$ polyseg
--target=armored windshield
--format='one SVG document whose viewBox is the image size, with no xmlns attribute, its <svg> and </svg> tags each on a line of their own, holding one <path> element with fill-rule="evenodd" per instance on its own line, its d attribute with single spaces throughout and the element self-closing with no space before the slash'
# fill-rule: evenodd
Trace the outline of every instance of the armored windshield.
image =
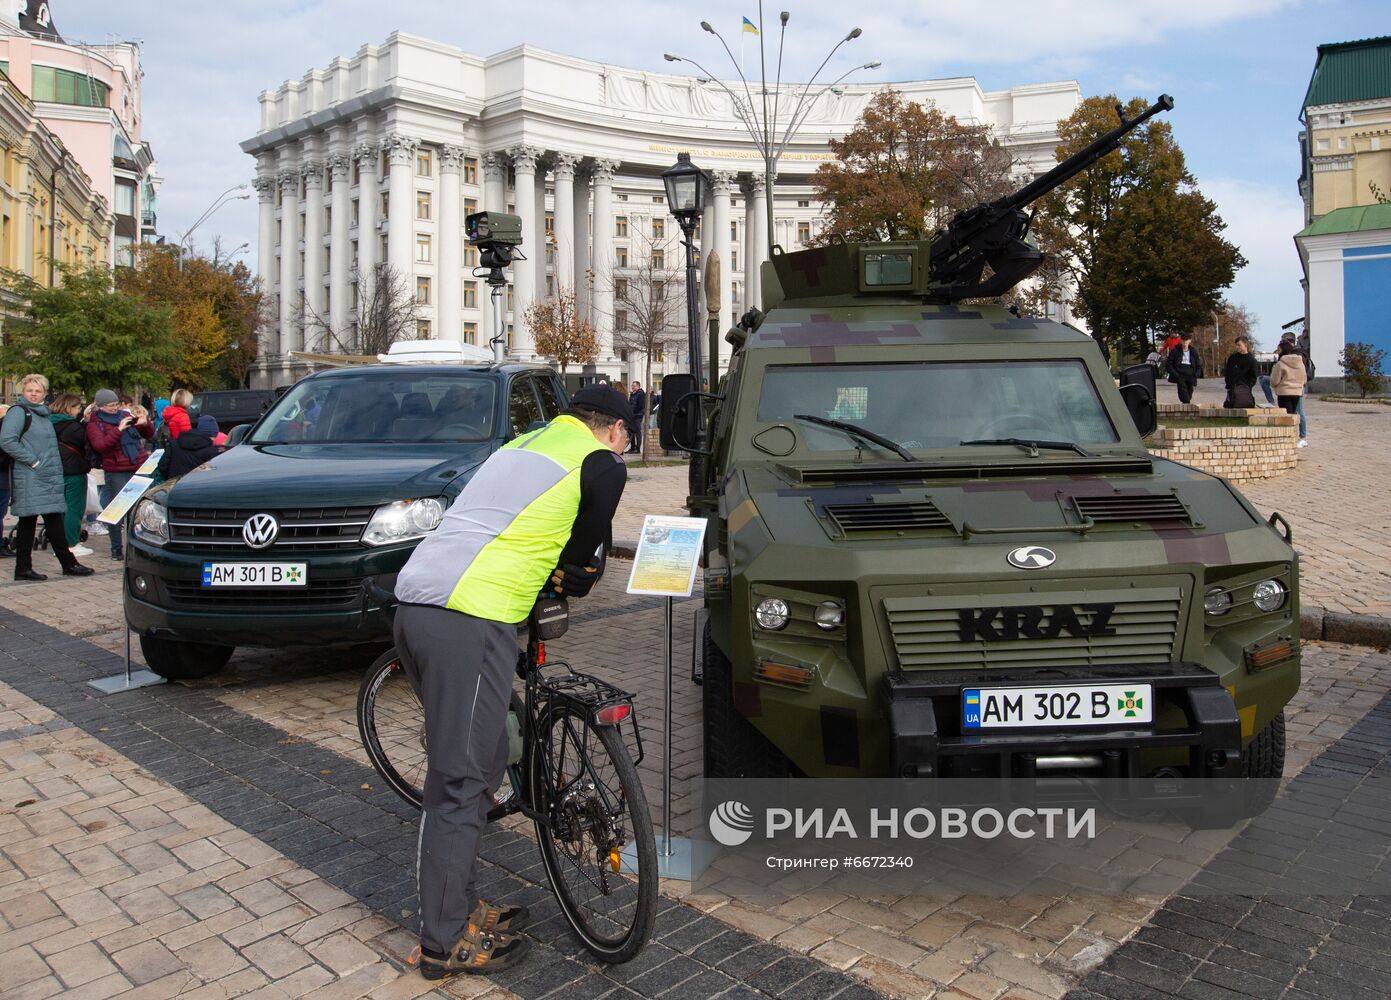
<svg viewBox="0 0 1391 1000">
<path fill-rule="evenodd" d="M 1012 437 L 1041 438 L 1084 445 L 1115 443 L 1120 439 L 1081 360 L 1039 360 L 878 364 L 770 366 L 764 375 L 758 407 L 759 422 L 793 422 L 796 414 L 805 413 L 856 424 L 911 449 L 956 448 L 963 441 Z M 802 421 L 796 427 L 805 447 L 813 451 L 847 450 L 846 434 Z"/>
<path fill-rule="evenodd" d="M 386 442 L 407 443 L 482 441 L 493 436 L 495 404 L 495 383 L 487 377 L 461 373 L 457 375 L 393 373 L 365 377 L 356 373 L 302 380 L 287 392 L 248 438 L 250 444 L 299 442 L 334 443 Z"/>
</svg>

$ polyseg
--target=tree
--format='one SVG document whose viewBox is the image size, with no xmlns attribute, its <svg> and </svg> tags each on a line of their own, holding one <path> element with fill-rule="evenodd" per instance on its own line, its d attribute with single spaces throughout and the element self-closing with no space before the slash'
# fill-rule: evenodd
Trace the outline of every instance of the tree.
<svg viewBox="0 0 1391 1000">
<path fill-rule="evenodd" d="M 1246 262 L 1239 249 L 1220 235 L 1225 228 L 1213 202 L 1202 196 L 1166 121 L 1152 119 L 1127 135 L 1119 148 L 1039 202 L 1033 230 L 1041 248 L 1055 257 L 1052 267 L 1043 271 L 1040 283 L 1053 295 L 1071 286 L 1074 312 L 1088 321 L 1104 350 L 1107 338 L 1114 338 L 1121 352 L 1140 358 L 1158 331 L 1195 328 L 1221 307 L 1221 294 Z M 1058 125 L 1061 140 L 1055 155 L 1061 161 L 1118 124 L 1115 96 L 1090 97 Z M 1126 118 L 1136 117 L 1147 105 L 1137 97 L 1125 105 Z"/>
<path fill-rule="evenodd" d="M 852 241 L 925 239 L 960 210 L 991 200 L 1010 190 L 1011 156 L 990 134 L 988 126 L 963 125 L 953 116 L 943 114 L 933 103 L 905 102 L 902 93 L 888 88 L 873 96 L 850 133 L 829 143 L 837 162 L 821 164 L 811 178 L 817 195 L 826 205 L 827 225 L 818 238 L 824 241 L 836 236 Z"/>
<path fill-rule="evenodd" d="M 387 353 L 393 343 L 417 339 L 420 314 L 416 294 L 407 277 L 389 264 L 381 263 L 368 272 L 358 271 L 357 301 L 346 321 L 335 330 L 328 317 L 306 306 L 298 312 L 297 319 L 304 326 L 306 347 L 311 351 L 334 352 L 369 356 Z"/>
<path fill-rule="evenodd" d="M 133 266 L 119 268 L 116 273 L 117 287 L 154 305 L 171 309 L 172 335 L 179 352 L 167 375 L 175 386 L 197 389 L 244 386 L 247 372 L 258 354 L 256 332 L 262 320 L 263 298 L 258 282 L 244 264 L 223 259 L 220 243 L 215 242 L 212 258 L 166 245 L 141 244 L 136 248 Z"/>
<path fill-rule="evenodd" d="M 1254 353 L 1260 347 L 1251 333 L 1254 323 L 1252 316 L 1244 306 L 1224 302 L 1217 314 L 1218 323 L 1214 324 L 1210 316 L 1208 323 L 1192 328 L 1193 346 L 1202 360 L 1205 372 L 1210 378 L 1219 375 L 1226 360 L 1235 350 L 1235 342 L 1238 336 L 1246 336 Z"/>
<path fill-rule="evenodd" d="M 551 298 L 535 302 L 528 306 L 523 315 L 523 321 L 531 331 L 536 352 L 542 356 L 556 358 L 563 378 L 570 364 L 592 364 L 597 356 L 599 348 L 597 334 L 592 324 L 580 314 L 573 289 L 557 286 L 555 295 Z"/>
<path fill-rule="evenodd" d="M 652 362 L 661 358 L 666 350 L 686 342 L 684 280 L 679 270 L 667 266 L 666 261 L 678 245 L 669 240 L 654 240 L 635 230 L 631 241 L 632 265 L 621 275 L 611 274 L 600 279 L 608 281 L 614 306 L 613 341 L 615 348 L 642 355 L 644 364 L 643 386 L 649 390 L 652 384 Z M 651 412 L 651 391 L 646 396 L 639 435 L 642 458 L 647 458 L 646 428 Z"/>
<path fill-rule="evenodd" d="M 151 304 L 138 296 L 112 288 L 112 274 L 104 264 L 81 265 L 57 264 L 61 283 L 51 288 L 42 287 L 26 275 L 10 272 L 3 276 L 9 291 L 25 304 L 23 314 L 6 322 L 0 352 L 0 370 L 17 376 L 35 370 L 46 375 L 55 390 L 90 394 L 103 387 L 127 392 L 139 386 L 158 391 L 167 387 L 169 374 L 177 364 L 181 351 L 173 336 L 173 309 Z"/>
<path fill-rule="evenodd" d="M 1385 350 L 1364 342 L 1347 343 L 1339 358 L 1339 363 L 1342 367 L 1346 378 L 1360 390 L 1361 398 L 1366 398 L 1369 392 L 1376 392 L 1380 390 L 1384 376 L 1382 367 L 1387 354 Z"/>
</svg>

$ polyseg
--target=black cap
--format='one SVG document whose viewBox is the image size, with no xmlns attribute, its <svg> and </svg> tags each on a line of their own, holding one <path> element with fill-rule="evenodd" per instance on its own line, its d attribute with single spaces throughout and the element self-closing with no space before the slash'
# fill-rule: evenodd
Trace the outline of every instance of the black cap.
<svg viewBox="0 0 1391 1000">
<path fill-rule="evenodd" d="M 610 386 L 594 384 L 581 388 L 570 398 L 571 406 L 584 407 L 619 420 L 628 420 L 631 415 L 631 406 L 627 398 L 620 392 Z"/>
</svg>

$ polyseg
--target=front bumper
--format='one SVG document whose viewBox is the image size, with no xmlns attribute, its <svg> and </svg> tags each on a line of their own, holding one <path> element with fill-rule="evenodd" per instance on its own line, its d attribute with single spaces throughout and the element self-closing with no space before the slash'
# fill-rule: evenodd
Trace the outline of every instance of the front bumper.
<svg viewBox="0 0 1391 1000">
<path fill-rule="evenodd" d="M 1038 779 L 1041 760 L 1050 771 L 1055 764 L 1100 778 L 1131 779 L 1149 775 L 1153 759 L 1175 761 L 1186 776 L 1204 778 L 1236 778 L 1242 773 L 1241 721 L 1232 698 L 1216 674 L 1200 665 L 1182 662 L 1162 665 L 1092 667 L 1082 676 L 1061 679 L 1056 668 L 1021 668 L 1004 671 L 914 671 L 889 675 L 885 689 L 890 727 L 892 775 L 907 777 L 984 777 Z M 1035 686 L 1073 682 L 1150 683 L 1156 699 L 1155 723 L 1141 727 L 1109 727 L 1101 730 L 1081 729 L 966 731 L 961 726 L 962 692 L 973 687 Z"/>
<path fill-rule="evenodd" d="M 256 556 L 267 561 L 307 562 L 309 585 L 302 591 L 274 590 L 201 590 L 203 562 L 228 557 L 227 553 L 169 552 L 130 540 L 122 585 L 126 619 L 137 634 L 216 644 L 278 648 L 296 646 L 390 641 L 390 622 L 380 610 L 368 606 L 361 594 L 361 580 L 368 576 L 389 578 L 401 569 L 414 546 L 317 552 L 269 552 Z M 137 575 L 145 582 L 144 592 L 137 595 L 134 586 Z"/>
</svg>

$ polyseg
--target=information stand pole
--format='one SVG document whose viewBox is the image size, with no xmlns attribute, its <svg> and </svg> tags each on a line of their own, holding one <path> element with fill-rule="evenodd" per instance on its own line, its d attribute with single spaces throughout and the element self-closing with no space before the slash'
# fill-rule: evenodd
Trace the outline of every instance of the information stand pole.
<svg viewBox="0 0 1391 1000">
<path fill-rule="evenodd" d="M 160 684 L 165 682 L 164 678 L 146 669 L 132 671 L 131 654 L 131 628 L 123 613 L 124 639 L 124 674 L 118 674 L 89 681 L 88 684 L 103 694 L 112 694 Z"/>
<path fill-rule="evenodd" d="M 664 613 L 665 685 L 664 716 L 664 760 L 662 838 L 661 857 L 668 861 L 673 857 L 671 843 L 671 814 L 673 703 L 673 599 L 669 594 L 665 599 Z"/>
</svg>

